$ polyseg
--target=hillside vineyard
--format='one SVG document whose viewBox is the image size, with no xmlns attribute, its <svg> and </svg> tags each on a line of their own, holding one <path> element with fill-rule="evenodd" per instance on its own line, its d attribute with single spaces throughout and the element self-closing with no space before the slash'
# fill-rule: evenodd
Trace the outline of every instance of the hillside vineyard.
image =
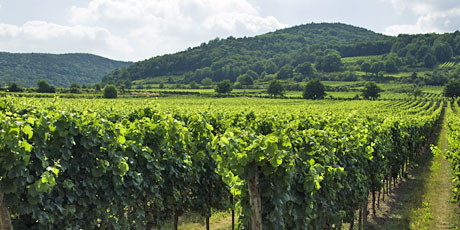
<svg viewBox="0 0 460 230">
<path fill-rule="evenodd" d="M 421 101 L 314 101 L 291 100 L 287 104 L 275 99 L 265 101 L 269 106 L 259 106 L 257 99 L 212 99 L 201 105 L 170 105 L 166 102 L 84 100 L 76 101 L 60 99 L 53 100 L 3 98 L 0 102 L 1 133 L 0 144 L 0 172 L 4 205 L 12 215 L 12 222 L 16 229 L 142 229 L 146 227 L 161 226 L 164 221 L 191 211 L 210 217 L 211 210 L 234 209 L 239 213 L 239 225 L 243 230 L 255 225 L 262 225 L 264 229 L 329 229 L 351 221 L 360 209 L 367 206 L 369 193 L 374 206 L 384 185 L 398 177 L 416 157 L 440 118 L 443 102 Z M 221 106 L 210 107 L 212 100 Z M 452 141 L 459 139 L 452 133 Z"/>
</svg>

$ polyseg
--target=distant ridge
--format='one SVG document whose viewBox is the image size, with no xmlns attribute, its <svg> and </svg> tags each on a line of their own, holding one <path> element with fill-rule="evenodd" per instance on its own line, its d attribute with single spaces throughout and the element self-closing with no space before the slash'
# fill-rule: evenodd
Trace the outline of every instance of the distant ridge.
<svg viewBox="0 0 460 230">
<path fill-rule="evenodd" d="M 133 63 L 130 62 L 116 61 L 96 55 L 81 53 L 57 54 L 33 53 L 16 53 L 0 52 L 0 84 L 4 85 L 10 82 L 15 82 L 19 84 L 23 87 L 36 87 L 37 80 L 45 80 L 57 87 L 67 87 L 72 83 L 76 83 L 80 85 L 87 85 L 96 83 L 101 81 L 103 76 L 111 72 L 116 69 L 125 67 Z"/>
</svg>

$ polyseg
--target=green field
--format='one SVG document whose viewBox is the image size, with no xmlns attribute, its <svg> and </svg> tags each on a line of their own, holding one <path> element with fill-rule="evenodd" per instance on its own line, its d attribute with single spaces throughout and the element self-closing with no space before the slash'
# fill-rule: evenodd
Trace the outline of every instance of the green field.
<svg viewBox="0 0 460 230">
<path fill-rule="evenodd" d="M 246 226 L 255 207 L 247 201 L 262 203 L 262 222 L 270 229 L 279 229 L 279 223 L 290 229 L 300 221 L 308 229 L 330 224 L 337 226 L 354 221 L 358 225 L 356 213 L 369 197 L 385 188 L 387 183 L 406 171 L 408 162 L 412 162 L 417 156 L 416 152 L 430 136 L 440 117 L 444 102 L 401 100 L 407 96 L 383 92 L 381 98 L 390 100 L 369 101 L 363 100 L 319 100 L 237 97 L 218 98 L 199 96 L 182 96 L 108 99 L 5 97 L 0 100 L 1 135 L 0 174 L 5 183 L 11 185 L 3 190 L 13 223 L 19 229 L 29 225 L 108 229 L 115 225 L 124 230 L 128 226 L 164 226 L 172 229 L 176 219 L 184 229 L 200 229 L 212 214 L 211 224 L 227 230 L 231 224 L 231 208 L 236 212 L 237 225 Z M 358 92 L 330 92 L 332 98 L 353 98 Z M 298 213 L 293 217 L 287 214 L 294 211 Z"/>
</svg>

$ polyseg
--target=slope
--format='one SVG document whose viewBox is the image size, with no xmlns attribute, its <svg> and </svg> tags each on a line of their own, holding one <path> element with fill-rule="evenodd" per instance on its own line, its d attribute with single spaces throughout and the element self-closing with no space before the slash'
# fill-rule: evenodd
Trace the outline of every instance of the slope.
<svg viewBox="0 0 460 230">
<path fill-rule="evenodd" d="M 135 63 L 130 67 L 112 72 L 103 78 L 103 83 L 117 83 L 127 80 L 135 80 L 165 76 L 185 75 L 185 81 L 200 81 L 204 78 L 208 77 L 215 81 L 226 79 L 235 80 L 235 78 L 251 69 L 259 75 L 263 73 L 270 74 L 277 72 L 281 67 L 288 63 L 295 66 L 306 61 L 314 62 L 316 56 L 326 48 L 338 50 L 342 56 L 356 56 L 384 54 L 390 51 L 392 37 L 381 35 L 365 29 L 338 23 L 313 23 L 293 27 L 253 37 L 233 38 L 221 39 L 217 38 L 194 48 L 190 48 L 185 51 L 156 57 L 143 61 Z"/>
<path fill-rule="evenodd" d="M 21 53 L 12 53 L 0 52 L 0 84 L 4 85 L 10 82 L 15 82 L 24 87 L 35 87 L 38 80 L 45 80 L 58 87 L 67 87 L 74 82 L 80 85 L 86 85 L 100 82 L 103 76 L 115 69 L 125 67 L 132 63 L 111 60 L 106 58 L 90 54 L 61 54 Z"/>
</svg>

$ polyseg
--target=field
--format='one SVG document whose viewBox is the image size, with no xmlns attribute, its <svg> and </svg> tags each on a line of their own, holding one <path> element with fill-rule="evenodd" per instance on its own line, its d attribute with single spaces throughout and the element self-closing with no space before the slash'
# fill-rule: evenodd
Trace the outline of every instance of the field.
<svg viewBox="0 0 460 230">
<path fill-rule="evenodd" d="M 234 224 L 243 230 L 255 225 L 267 229 L 323 229 L 327 226 L 337 229 L 351 225 L 367 225 L 367 212 L 375 214 L 376 206 L 415 164 L 427 142 L 433 135 L 446 107 L 452 124 L 449 142 L 453 146 L 458 143 L 455 121 L 458 104 L 446 103 L 433 88 L 423 96 L 434 100 L 411 100 L 404 94 L 389 93 L 397 87 L 387 85 L 380 101 L 352 100 L 320 100 L 238 97 L 217 98 L 200 96 L 103 99 L 65 98 L 3 97 L 0 102 L 1 132 L 0 173 L 3 183 L 2 191 L 12 222 L 16 229 L 128 229 L 143 229 L 161 226 L 166 228 L 199 229 L 211 221 L 211 226 L 227 229 L 231 226 L 232 209 L 235 217 Z M 331 97 L 353 98 L 358 92 L 330 92 Z M 454 151 L 447 155 L 458 172 L 458 152 Z"/>
</svg>

